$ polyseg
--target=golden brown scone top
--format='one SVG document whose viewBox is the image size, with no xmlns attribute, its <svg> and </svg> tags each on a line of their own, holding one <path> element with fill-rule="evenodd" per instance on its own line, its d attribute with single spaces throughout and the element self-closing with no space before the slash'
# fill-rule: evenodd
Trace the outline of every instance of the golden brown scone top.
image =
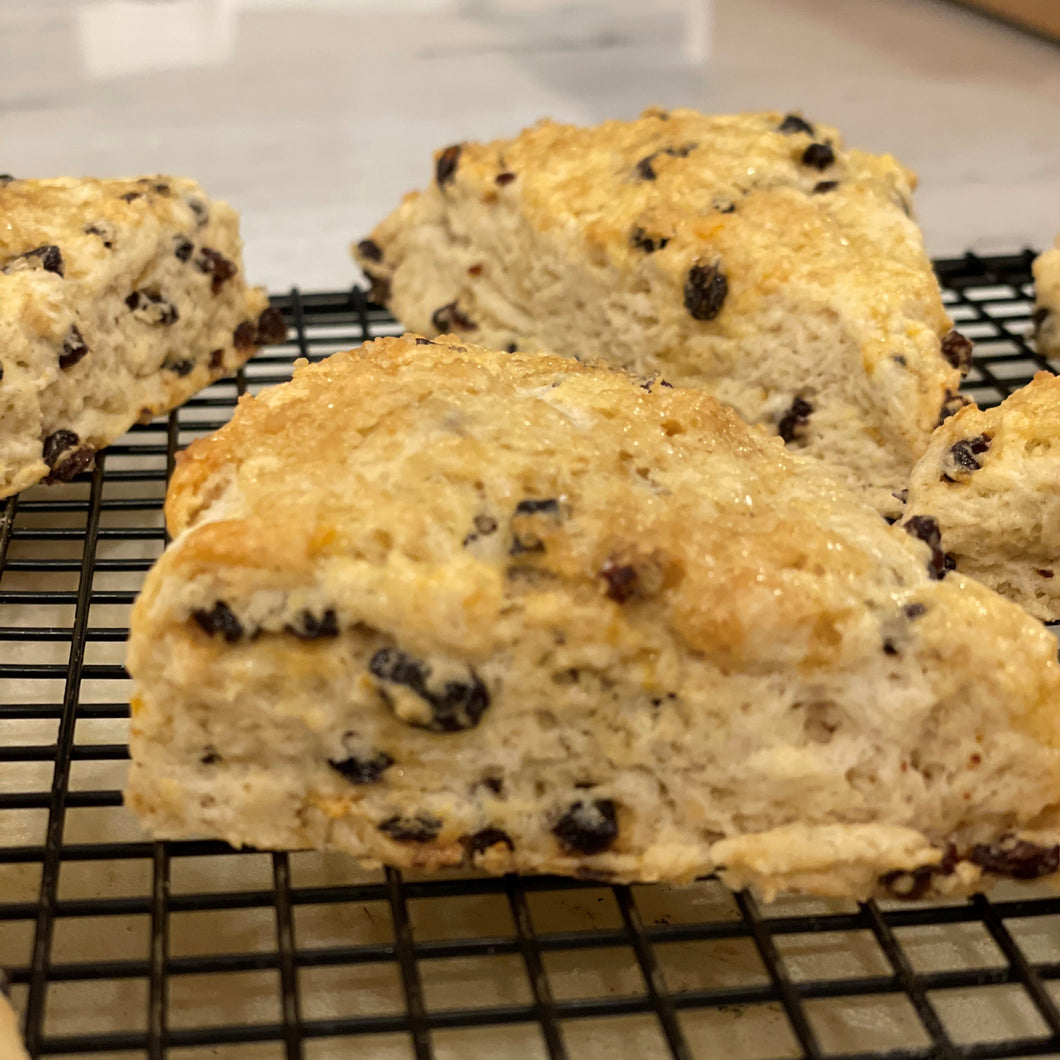
<svg viewBox="0 0 1060 1060">
<path fill-rule="evenodd" d="M 649 247 L 655 267 L 671 271 L 676 285 L 683 286 L 690 263 L 701 258 L 723 262 L 729 286 L 725 301 L 727 322 L 754 319 L 754 310 L 764 298 L 790 284 L 819 289 L 824 298 L 842 302 L 848 320 L 857 323 L 866 372 L 894 355 L 896 313 L 914 330 L 900 340 L 903 356 L 917 348 L 923 359 L 906 367 L 932 389 L 940 376 L 938 342 L 951 326 L 915 225 L 909 221 L 915 174 L 887 154 L 878 156 L 845 147 L 836 128 L 775 111 L 711 117 L 689 109 L 651 110 L 635 121 L 612 121 L 586 128 L 544 120 L 511 139 L 455 145 L 435 154 L 435 181 L 448 195 L 517 196 L 527 221 L 536 228 L 578 227 L 593 258 L 622 267 L 638 262 Z M 377 227 L 370 241 L 386 250 L 402 221 L 400 210 Z M 372 274 L 372 259 L 358 251 L 358 258 Z"/>
</svg>

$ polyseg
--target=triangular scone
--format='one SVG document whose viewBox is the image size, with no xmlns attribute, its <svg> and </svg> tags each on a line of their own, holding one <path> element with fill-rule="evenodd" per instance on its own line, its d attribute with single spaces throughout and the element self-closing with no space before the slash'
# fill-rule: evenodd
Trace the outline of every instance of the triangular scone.
<svg viewBox="0 0 1060 1060">
<path fill-rule="evenodd" d="M 1060 620 L 1060 378 L 1043 371 L 999 406 L 984 411 L 972 406 L 963 409 L 938 430 L 911 476 L 905 524 L 922 526 L 922 532 L 930 534 L 950 566 L 973 577 L 1022 605 L 1035 616 L 1047 621 Z"/>
<path fill-rule="evenodd" d="M 793 446 L 828 461 L 881 511 L 897 514 L 895 498 L 937 423 L 963 403 L 956 393 L 972 344 L 952 331 L 918 228 L 909 215 L 913 174 L 891 158 L 844 149 L 837 130 L 774 112 L 709 118 L 690 110 L 651 111 L 638 120 L 581 128 L 544 122 L 509 140 L 454 146 L 436 156 L 435 178 L 425 192 L 412 194 L 353 251 L 374 289 L 407 328 L 429 335 L 449 331 L 497 349 L 548 350 L 589 359 L 601 358 L 642 374 L 658 371 L 675 384 L 704 387 L 752 423 L 762 423 Z"/>
<path fill-rule="evenodd" d="M 1036 289 L 1036 301 L 1034 313 L 1035 338 L 1039 352 L 1048 357 L 1060 357 L 1060 236 L 1055 246 L 1038 257 L 1032 266 Z"/>
<path fill-rule="evenodd" d="M 242 401 L 232 422 L 182 455 L 166 503 L 173 542 L 149 576 L 133 614 L 128 666 L 135 679 L 128 803 L 158 836 L 204 834 L 263 847 L 343 849 L 369 861 L 428 868 L 468 863 L 494 871 L 551 872 L 618 880 L 683 880 L 721 868 L 729 881 L 842 895 L 975 888 L 983 870 L 1036 876 L 1056 870 L 1060 849 L 1060 677 L 1052 635 L 1020 609 L 969 579 L 934 580 L 931 548 L 884 520 L 819 466 L 748 426 L 706 394 L 546 355 L 510 354 L 410 337 L 381 340 L 297 370 L 293 381 Z"/>
<path fill-rule="evenodd" d="M 270 309 L 264 289 L 247 287 L 243 276 L 237 214 L 226 202 L 211 202 L 193 179 L 158 176 L 133 180 L 56 179 L 22 181 L 0 176 L 0 374 L 0 498 L 40 481 L 63 481 L 92 466 L 95 452 L 120 437 L 131 425 L 177 406 L 207 384 L 241 366 L 262 343 L 282 341 L 286 330 L 278 310 Z"/>
</svg>

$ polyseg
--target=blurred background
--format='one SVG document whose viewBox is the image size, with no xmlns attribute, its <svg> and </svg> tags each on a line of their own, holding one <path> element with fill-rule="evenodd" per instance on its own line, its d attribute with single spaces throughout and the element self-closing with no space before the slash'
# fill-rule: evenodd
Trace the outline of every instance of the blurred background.
<svg viewBox="0 0 1060 1060">
<path fill-rule="evenodd" d="M 843 129 L 847 144 L 894 154 L 921 175 L 916 207 L 931 253 L 996 252 L 1042 246 L 1060 231 L 1060 46 L 943 0 L 0 0 L 0 170 L 20 176 L 188 174 L 242 210 L 248 276 L 275 289 L 343 287 L 357 277 L 346 247 L 395 206 L 402 193 L 429 180 L 431 150 L 454 141 L 508 135 L 543 116 L 580 123 L 634 115 L 647 105 L 687 105 L 714 112 L 760 109 L 797 110 Z M 1015 4 L 1058 20 L 1060 0 L 1015 0 Z"/>
</svg>

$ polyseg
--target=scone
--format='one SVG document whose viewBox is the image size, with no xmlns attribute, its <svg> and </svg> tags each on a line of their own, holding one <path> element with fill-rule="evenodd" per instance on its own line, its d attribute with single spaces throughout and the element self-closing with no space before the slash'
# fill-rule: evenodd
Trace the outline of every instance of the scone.
<svg viewBox="0 0 1060 1060">
<path fill-rule="evenodd" d="M 435 342 L 406 335 L 298 368 L 293 381 L 242 401 L 232 422 L 182 454 L 166 503 L 172 543 L 148 577 L 133 615 L 128 664 L 134 682 L 127 803 L 158 837 L 206 835 L 261 847 L 345 850 L 368 862 L 422 868 L 469 864 L 494 872 L 547 872 L 610 880 L 684 880 L 719 869 L 731 883 L 839 894 L 972 889 L 984 874 L 1045 875 L 1060 861 L 1060 680 L 1054 640 L 1043 626 L 975 581 L 946 577 L 931 546 L 885 521 L 821 467 L 746 425 L 707 394 L 549 355 L 491 352 L 448 338 Z"/>
<path fill-rule="evenodd" d="M 286 333 L 279 311 L 269 309 L 265 292 L 244 283 L 237 213 L 225 203 L 208 201 L 198 184 L 186 178 L 152 177 L 133 180 L 55 179 L 26 181 L 0 177 L 0 397 L 0 498 L 38 482 L 65 480 L 92 466 L 95 452 L 120 437 L 132 424 L 173 408 L 213 380 L 235 370 L 264 343 L 282 341 Z"/>
<path fill-rule="evenodd" d="M 1049 357 L 1060 357 L 1060 237 L 1055 246 L 1038 257 L 1032 265 L 1036 288 L 1036 302 L 1033 319 L 1035 340 L 1040 354 Z"/>
<path fill-rule="evenodd" d="M 898 512 L 895 498 L 936 425 L 964 402 L 956 393 L 971 356 L 971 343 L 952 330 L 909 203 L 915 176 L 892 158 L 845 149 L 836 129 L 774 112 L 709 118 L 690 110 L 648 111 L 639 120 L 582 128 L 543 122 L 511 140 L 455 145 L 436 155 L 435 180 L 423 193 L 413 193 L 353 251 L 379 299 L 409 328 L 428 335 L 451 331 L 497 349 L 539 350 L 607 360 L 642 375 L 657 371 L 674 384 L 703 387 L 755 424 L 763 424 L 787 443 L 832 464 L 883 513 Z"/>
<path fill-rule="evenodd" d="M 7 978 L 0 969 L 0 1060 L 28 1060 L 28 1055 L 25 1050 L 19 1029 L 18 1017 L 9 1001 Z"/>
<path fill-rule="evenodd" d="M 946 555 L 948 565 L 981 581 L 1045 621 L 1060 621 L 1060 378 L 1044 371 L 998 406 L 985 411 L 972 406 L 963 409 L 936 432 L 911 477 L 906 524 L 929 517 L 938 525 L 939 547 Z"/>
</svg>

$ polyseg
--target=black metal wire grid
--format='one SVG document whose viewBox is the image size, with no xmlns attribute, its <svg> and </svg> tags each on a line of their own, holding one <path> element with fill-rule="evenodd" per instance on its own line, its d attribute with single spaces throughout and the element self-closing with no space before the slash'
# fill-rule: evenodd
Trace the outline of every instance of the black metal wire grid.
<svg viewBox="0 0 1060 1060">
<path fill-rule="evenodd" d="M 293 342 L 261 353 L 236 379 L 217 383 L 168 417 L 138 428 L 100 456 L 94 473 L 66 486 L 33 489 L 6 502 L 0 524 L 0 961 L 6 965 L 31 1056 L 262 1057 L 565 1057 L 882 1058 L 902 1060 L 1060 1055 L 1060 898 L 1019 891 L 938 906 L 782 900 L 767 906 L 709 880 L 688 888 L 589 885 L 550 878 L 416 877 L 390 870 L 371 874 L 325 854 L 235 852 L 221 842 L 147 842 L 119 805 L 126 751 L 127 679 L 121 663 L 129 605 L 165 538 L 160 511 L 176 450 L 227 420 L 238 394 L 288 379 L 294 355 L 316 359 L 399 327 L 358 291 L 304 295 L 296 289 L 274 299 L 292 325 Z M 936 262 L 951 314 L 978 345 L 966 389 L 984 405 L 997 402 L 1048 364 L 1028 346 L 1031 253 Z"/>
</svg>

